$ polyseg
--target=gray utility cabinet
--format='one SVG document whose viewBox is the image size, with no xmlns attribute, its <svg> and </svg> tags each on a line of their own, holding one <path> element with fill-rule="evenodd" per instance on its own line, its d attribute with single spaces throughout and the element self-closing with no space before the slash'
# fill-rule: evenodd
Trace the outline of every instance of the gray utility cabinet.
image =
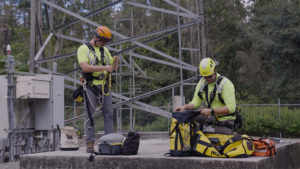
<svg viewBox="0 0 300 169">
<path fill-rule="evenodd" d="M 45 75 L 25 76 L 18 76 L 16 80 L 16 98 L 21 100 L 26 99 L 24 100 L 29 100 L 32 105 L 30 105 L 30 112 L 34 115 L 35 127 L 34 125 L 35 130 L 51 130 L 58 125 L 64 125 L 64 77 L 60 75 L 44 74 Z"/>
</svg>

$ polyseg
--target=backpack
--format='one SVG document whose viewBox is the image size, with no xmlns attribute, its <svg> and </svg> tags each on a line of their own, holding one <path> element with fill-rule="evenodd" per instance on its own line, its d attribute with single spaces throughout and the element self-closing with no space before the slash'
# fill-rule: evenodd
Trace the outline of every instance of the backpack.
<svg viewBox="0 0 300 169">
<path fill-rule="evenodd" d="M 266 138 L 261 138 L 257 139 L 252 139 L 253 141 L 254 147 L 255 145 L 255 150 L 253 154 L 253 156 L 271 156 L 276 155 L 276 148 L 275 150 L 276 145 L 274 141 L 270 139 Z"/>
<path fill-rule="evenodd" d="M 123 143 L 123 153 L 121 154 L 128 155 L 136 155 L 138 151 L 140 141 L 140 137 L 139 133 L 135 132 L 129 132 L 124 142 Z"/>
<path fill-rule="evenodd" d="M 193 118 L 199 114 L 199 112 L 193 111 L 184 111 L 182 112 L 174 112 L 172 115 L 171 125 L 170 130 L 169 137 L 170 135 L 170 155 L 173 156 L 187 156 L 190 154 L 191 150 L 191 146 L 193 143 L 193 137 L 196 130 L 196 126 L 194 122 L 193 123 Z"/>
</svg>

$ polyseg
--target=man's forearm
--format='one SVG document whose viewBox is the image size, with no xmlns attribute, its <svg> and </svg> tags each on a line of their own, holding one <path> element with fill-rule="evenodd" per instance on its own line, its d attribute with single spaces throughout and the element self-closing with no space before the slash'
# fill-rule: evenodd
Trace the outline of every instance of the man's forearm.
<svg viewBox="0 0 300 169">
<path fill-rule="evenodd" d="M 96 66 L 90 65 L 86 63 L 80 63 L 80 65 L 81 69 L 85 72 L 90 72 L 90 73 L 102 71 L 112 71 L 113 67 L 111 66 Z"/>
<path fill-rule="evenodd" d="M 222 107 L 214 109 L 215 113 L 216 114 L 220 115 L 224 115 L 229 114 L 229 110 L 227 106 L 223 106 L 225 107 Z"/>
<path fill-rule="evenodd" d="M 184 109 L 187 110 L 191 110 L 195 109 L 194 105 L 190 103 L 185 105 L 184 104 Z"/>
</svg>

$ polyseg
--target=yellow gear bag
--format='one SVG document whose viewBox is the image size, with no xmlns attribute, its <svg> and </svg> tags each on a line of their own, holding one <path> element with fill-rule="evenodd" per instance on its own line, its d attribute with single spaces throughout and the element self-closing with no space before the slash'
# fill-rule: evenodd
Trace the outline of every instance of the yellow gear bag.
<svg viewBox="0 0 300 169">
<path fill-rule="evenodd" d="M 170 154 L 172 156 L 186 156 L 190 154 L 191 150 L 191 137 L 193 132 L 191 131 L 195 128 L 195 124 L 193 123 L 181 123 L 176 120 L 177 119 L 172 118 L 172 120 L 170 130 Z"/>
<path fill-rule="evenodd" d="M 193 137 L 195 134 L 197 128 L 194 122 L 193 121 L 194 117 L 198 115 L 200 113 L 196 111 L 184 111 L 182 112 L 174 112 L 172 115 L 170 131 L 169 135 L 170 137 L 170 155 L 173 156 L 185 156 L 190 155 L 191 151 L 191 145 L 193 145 L 193 141 L 195 140 Z"/>
<path fill-rule="evenodd" d="M 198 130 L 196 134 L 196 138 L 195 143 L 192 149 L 194 155 L 197 155 L 209 157 L 230 158 L 246 157 L 251 156 L 254 151 L 254 146 L 252 142 L 252 138 L 246 135 L 230 135 L 224 134 L 210 133 L 204 134 L 202 131 Z"/>
</svg>

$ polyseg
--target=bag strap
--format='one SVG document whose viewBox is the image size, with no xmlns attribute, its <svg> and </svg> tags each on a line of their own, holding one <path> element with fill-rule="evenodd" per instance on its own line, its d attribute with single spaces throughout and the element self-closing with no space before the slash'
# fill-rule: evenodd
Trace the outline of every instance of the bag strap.
<svg viewBox="0 0 300 169">
<path fill-rule="evenodd" d="M 223 154 L 223 151 L 231 144 L 238 141 L 243 139 L 243 137 L 239 135 L 235 135 L 235 136 L 227 140 L 220 150 L 220 153 Z"/>
<path fill-rule="evenodd" d="M 183 139 L 179 129 L 179 123 L 177 122 L 174 128 L 170 133 L 170 137 L 172 135 L 174 131 L 176 131 L 175 140 L 175 150 L 177 150 L 178 142 L 178 137 L 179 137 L 181 145 L 181 149 L 183 150 Z"/>
<path fill-rule="evenodd" d="M 177 150 L 178 142 L 178 136 L 180 141 L 181 146 L 181 150 L 183 150 L 183 138 L 179 129 L 179 122 L 178 124 L 177 122 L 178 125 L 175 126 L 176 131 L 175 142 L 175 150 Z"/>
<path fill-rule="evenodd" d="M 204 155 L 209 147 L 212 147 L 212 144 L 210 143 L 205 142 L 201 140 L 198 140 L 197 143 L 202 145 L 206 146 L 205 151 L 204 149 L 203 155 Z"/>
<path fill-rule="evenodd" d="M 201 136 L 202 135 L 198 133 L 197 136 L 197 144 L 200 144 L 206 147 L 204 151 L 203 150 L 203 155 L 205 155 L 205 154 L 209 147 L 210 147 L 214 146 L 210 143 L 200 140 Z"/>
<path fill-rule="evenodd" d="M 177 122 L 174 128 L 169 134 L 170 137 L 172 135 L 176 128 L 179 124 L 178 122 Z"/>
</svg>

